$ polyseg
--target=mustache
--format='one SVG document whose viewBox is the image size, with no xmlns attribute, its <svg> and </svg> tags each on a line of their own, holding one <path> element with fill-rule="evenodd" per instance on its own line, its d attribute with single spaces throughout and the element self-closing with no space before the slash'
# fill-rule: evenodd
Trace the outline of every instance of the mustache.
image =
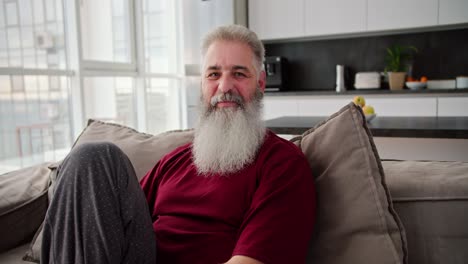
<svg viewBox="0 0 468 264">
<path fill-rule="evenodd" d="M 215 105 L 221 102 L 233 102 L 237 104 L 242 108 L 243 108 L 245 104 L 244 100 L 241 96 L 236 94 L 233 94 L 230 92 L 226 93 L 224 93 L 218 94 L 212 97 L 210 101 L 210 105 L 213 107 L 217 106 Z"/>
</svg>

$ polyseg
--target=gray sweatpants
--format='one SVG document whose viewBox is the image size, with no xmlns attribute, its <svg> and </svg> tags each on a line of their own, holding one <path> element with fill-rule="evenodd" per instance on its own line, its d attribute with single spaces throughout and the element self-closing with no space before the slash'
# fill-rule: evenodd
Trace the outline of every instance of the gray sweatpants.
<svg viewBox="0 0 468 264">
<path fill-rule="evenodd" d="M 141 189 L 133 168 L 127 156 L 116 146 L 110 143 L 94 143 L 79 146 L 73 149 L 61 165 L 58 172 L 58 180 L 53 198 L 49 207 L 45 220 L 41 256 L 41 263 L 149 263 L 156 264 L 156 242 L 149 210 L 145 197 Z"/>
</svg>

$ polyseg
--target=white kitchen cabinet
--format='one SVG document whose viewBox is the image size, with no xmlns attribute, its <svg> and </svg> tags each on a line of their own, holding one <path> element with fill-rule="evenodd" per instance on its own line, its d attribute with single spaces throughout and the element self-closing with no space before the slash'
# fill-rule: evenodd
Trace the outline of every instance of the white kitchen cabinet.
<svg viewBox="0 0 468 264">
<path fill-rule="evenodd" d="M 385 0 L 368 0 L 367 9 L 367 20 L 368 25 L 367 29 L 373 31 L 394 29 L 411 28 L 430 26 L 434 26 L 438 24 L 438 0 L 391 0 L 393 1 Z M 453 0 L 448 0 L 446 1 L 450 2 Z"/>
<path fill-rule="evenodd" d="M 248 6 L 249 28 L 256 32 L 260 38 L 264 40 L 271 39 L 282 39 L 287 38 L 300 37 L 304 35 L 304 0 L 290 0 L 286 1 L 282 0 L 250 0 Z"/>
<path fill-rule="evenodd" d="M 284 116 L 298 116 L 298 97 L 292 97 L 286 96 L 288 97 L 274 96 L 264 96 L 264 118 L 265 120 L 279 117 Z"/>
<path fill-rule="evenodd" d="M 438 100 L 438 116 L 468 116 L 468 98 L 466 97 L 439 97 Z"/>
<path fill-rule="evenodd" d="M 299 116 L 329 116 L 337 111 L 352 101 L 352 97 L 346 98 L 334 98 L 336 99 L 328 98 L 321 98 L 305 97 L 298 100 L 298 106 Z"/>
<path fill-rule="evenodd" d="M 329 116 L 334 113 L 353 100 L 354 95 L 332 97 L 328 96 L 266 96 L 265 100 L 264 115 L 265 119 L 269 119 L 284 116 Z M 406 98 L 396 97 L 386 97 L 365 95 L 366 104 L 373 106 L 378 117 L 379 116 L 437 116 L 437 97 L 410 97 Z M 466 101 L 459 101 L 460 106 L 464 102 L 468 105 Z M 468 100 L 467 97 L 462 99 Z M 440 102 L 439 109 L 440 111 Z"/>
<path fill-rule="evenodd" d="M 433 117 L 437 116 L 437 98 L 412 98 L 371 98 L 373 97 L 367 98 L 366 96 L 366 103 L 373 106 L 378 117 L 379 116 L 415 116 L 413 117 L 424 116 Z"/>
<path fill-rule="evenodd" d="M 439 0 L 439 24 L 443 25 L 447 24 L 468 23 L 468 0 Z"/>
<path fill-rule="evenodd" d="M 365 96 L 366 104 L 373 106 L 377 115 L 380 116 L 437 116 L 437 98 L 386 98 Z M 354 96 L 348 96 L 350 97 L 330 98 L 308 98 L 300 99 L 298 103 L 299 116 L 328 116 L 334 113 L 350 102 L 351 102 Z"/>
<path fill-rule="evenodd" d="M 362 32 L 366 30 L 366 10 L 367 0 L 307 0 L 305 3 L 305 35 L 310 36 Z"/>
</svg>

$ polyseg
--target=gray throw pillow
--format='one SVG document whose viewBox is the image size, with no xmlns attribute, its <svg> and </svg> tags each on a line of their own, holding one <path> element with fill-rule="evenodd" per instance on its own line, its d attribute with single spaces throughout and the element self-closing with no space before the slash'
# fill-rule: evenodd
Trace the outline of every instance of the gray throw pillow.
<svg viewBox="0 0 468 264">
<path fill-rule="evenodd" d="M 318 204 L 317 219 L 314 236 L 309 247 L 308 263 L 332 264 L 345 263 L 407 263 L 407 255 L 405 235 L 403 227 L 392 206 L 391 198 L 385 182 L 384 172 L 375 146 L 361 109 L 350 103 L 325 121 L 301 135 L 291 140 L 301 148 L 309 162 L 316 182 Z"/>
<path fill-rule="evenodd" d="M 26 168 L 17 170 L 0 175 L 0 253 L 17 246 L 31 238 L 40 225 L 47 209 L 47 193 L 49 174 L 48 163 L 44 163 Z"/>
</svg>

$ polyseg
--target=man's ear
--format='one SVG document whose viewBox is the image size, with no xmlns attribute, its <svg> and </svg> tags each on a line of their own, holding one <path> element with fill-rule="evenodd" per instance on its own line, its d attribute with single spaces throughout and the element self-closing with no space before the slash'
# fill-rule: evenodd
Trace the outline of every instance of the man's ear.
<svg viewBox="0 0 468 264">
<path fill-rule="evenodd" d="M 259 75 L 258 82 L 258 86 L 262 92 L 264 92 L 266 87 L 266 72 L 263 70 L 262 70 Z"/>
</svg>

